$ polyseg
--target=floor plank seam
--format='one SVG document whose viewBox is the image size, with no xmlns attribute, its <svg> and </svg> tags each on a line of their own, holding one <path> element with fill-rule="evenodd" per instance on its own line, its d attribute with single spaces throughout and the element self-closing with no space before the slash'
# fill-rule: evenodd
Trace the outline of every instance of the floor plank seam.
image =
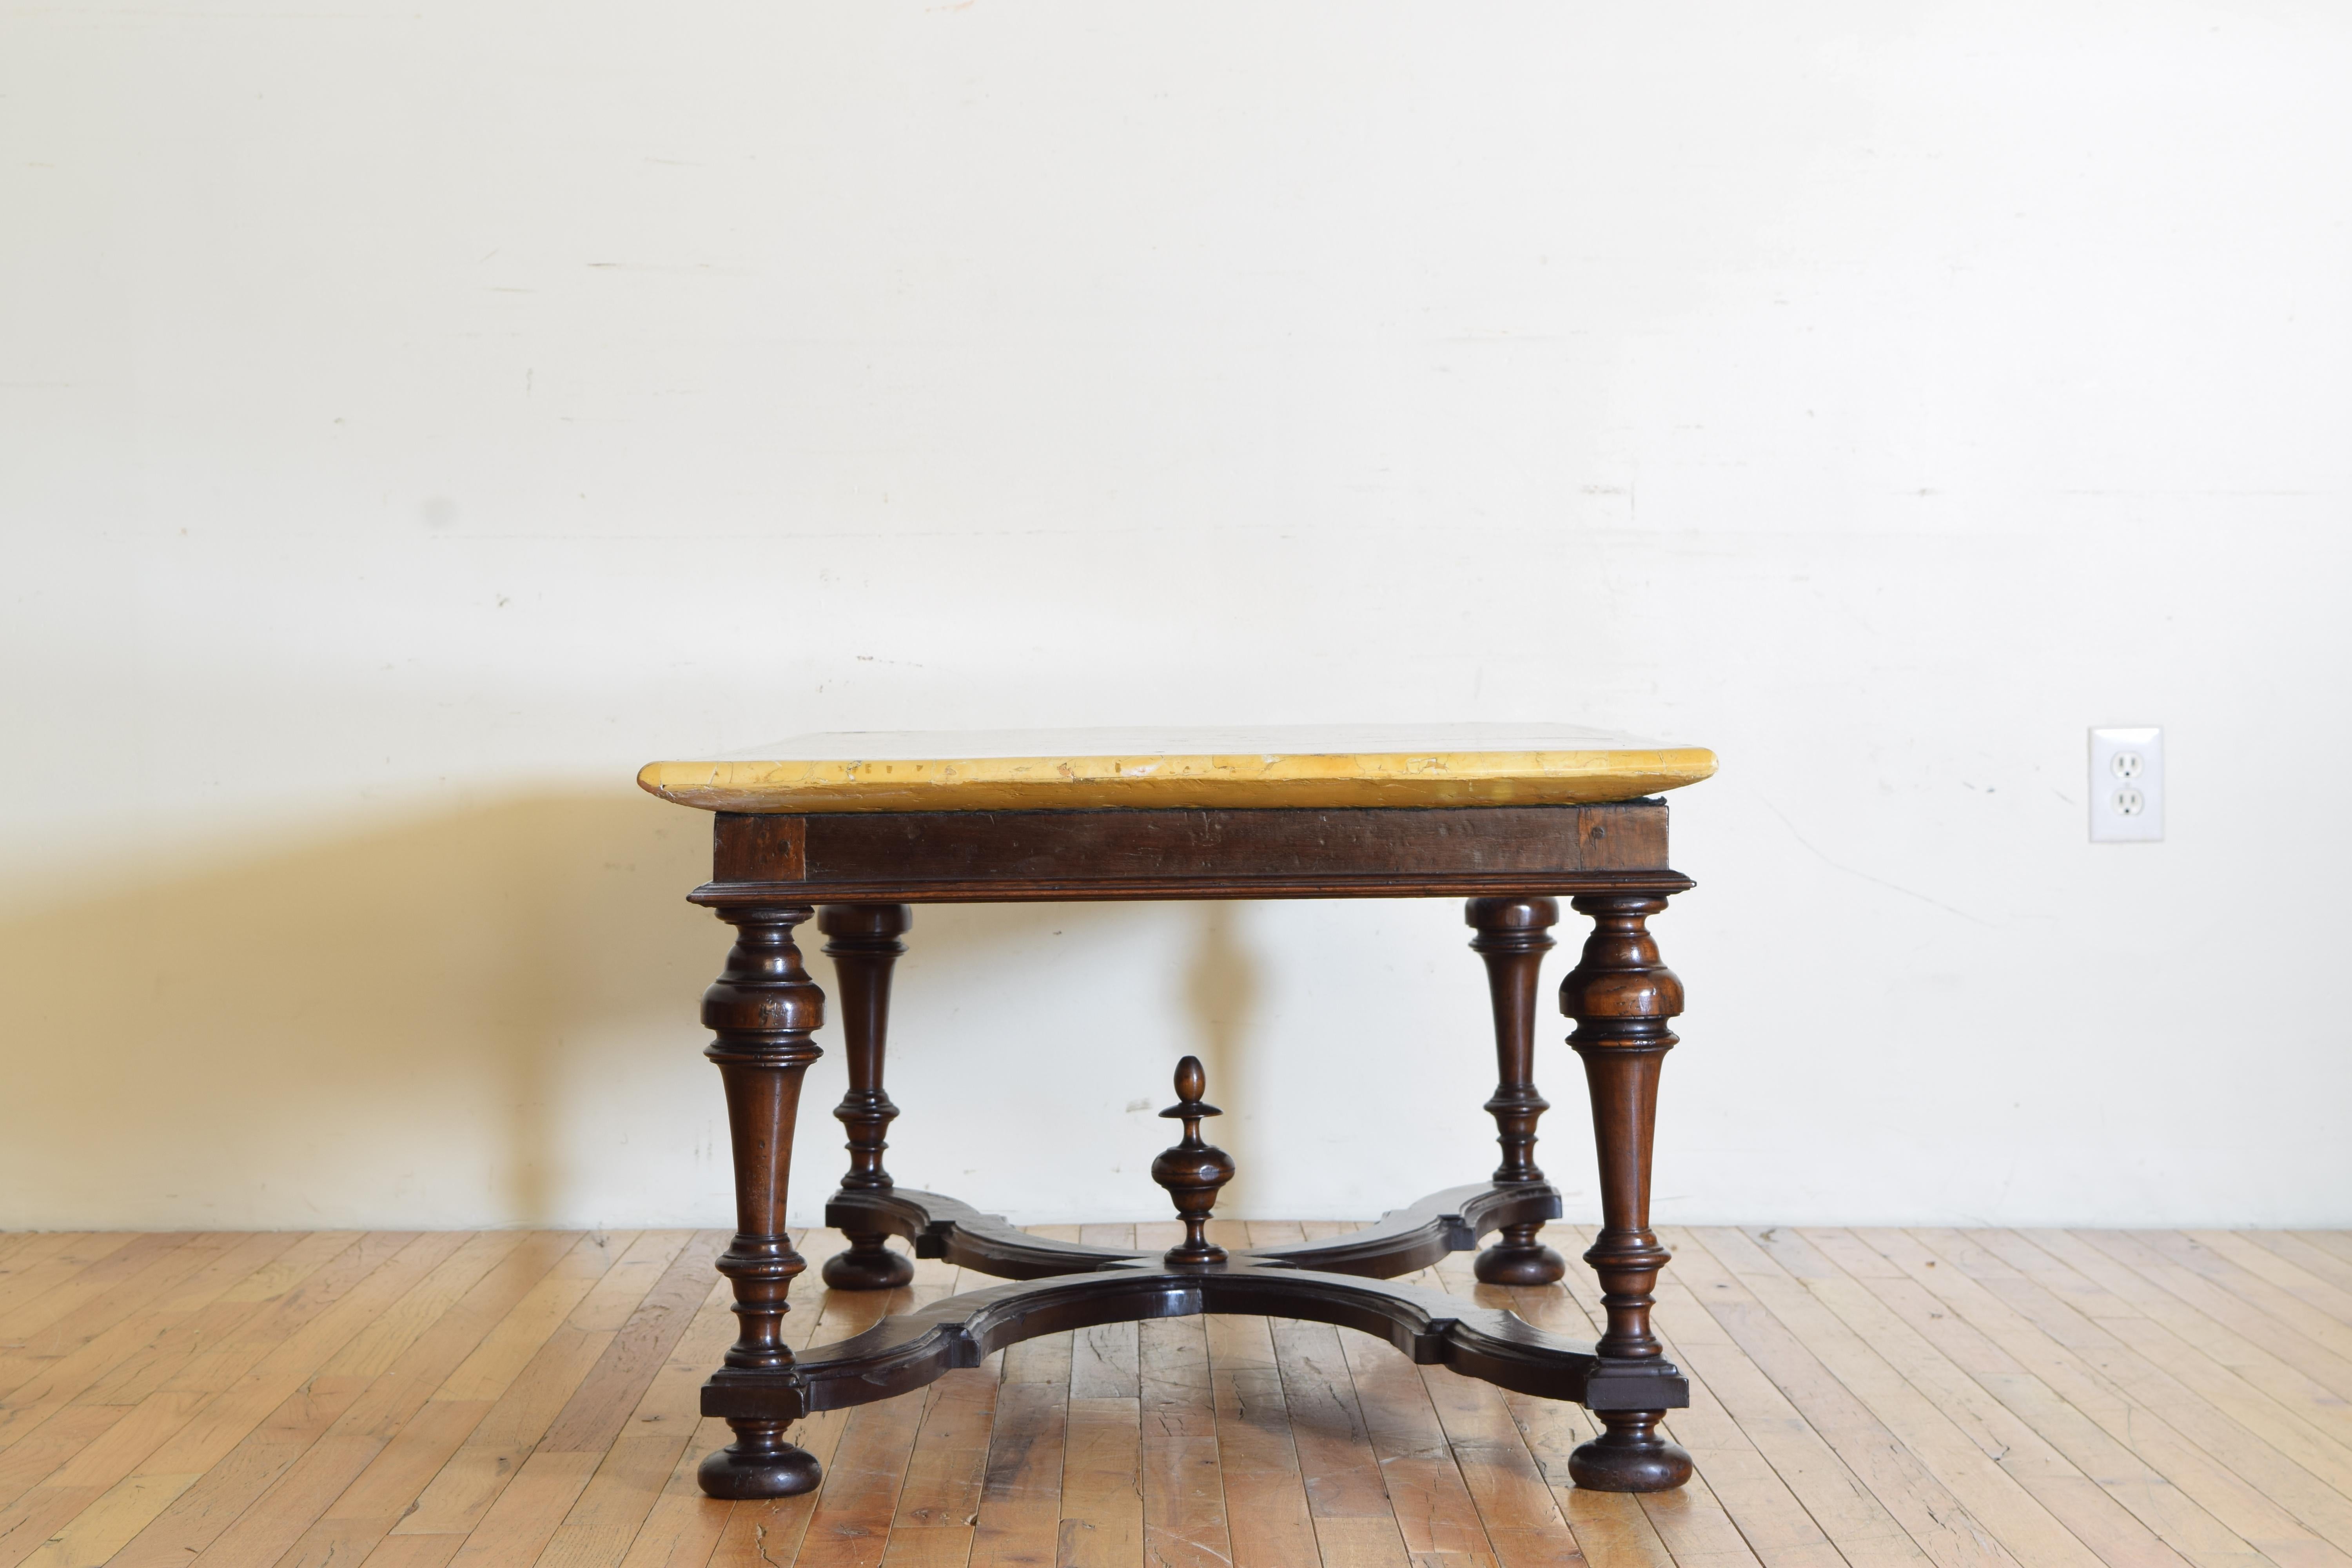
<svg viewBox="0 0 2352 1568">
<path fill-rule="evenodd" d="M 724 1505 L 699 1495 L 694 1468 L 730 1434 L 699 1415 L 698 1386 L 737 1330 L 712 1263 L 724 1232 L 0 1235 L 0 1567 L 271 1568 L 2352 1568 L 2352 1232 L 1882 1230 L 1759 1226 L 1669 1229 L 1656 1327 L 1693 1393 L 1667 1426 L 1698 1463 L 1686 1489 L 1639 1498 L 1580 1490 L 1565 1475 L 1565 1454 L 1596 1429 L 1580 1408 L 1500 1391 L 1350 1331 L 1286 1320 L 1195 1317 L 1075 1331 L 1018 1344 L 911 1395 L 808 1417 L 793 1434 L 827 1466 L 827 1484 L 800 1498 Z M 882 1317 L 991 1282 L 932 1259 L 890 1294 L 825 1291 L 814 1267 L 846 1241 L 819 1229 L 793 1238 L 811 1260 L 784 1331 L 795 1350 L 853 1336 Z M 1595 1281 L 1577 1268 L 1558 1287 L 1481 1287 L 1458 1253 L 1417 1281 L 1584 1340 L 1602 1322 Z M 1295 1246 L 1354 1226 L 1217 1221 L 1221 1245 Z M 1064 1240 L 1152 1250 L 1181 1234 L 1169 1225 L 1034 1227 Z M 1561 1249 L 1589 1227 L 1553 1225 Z"/>
</svg>

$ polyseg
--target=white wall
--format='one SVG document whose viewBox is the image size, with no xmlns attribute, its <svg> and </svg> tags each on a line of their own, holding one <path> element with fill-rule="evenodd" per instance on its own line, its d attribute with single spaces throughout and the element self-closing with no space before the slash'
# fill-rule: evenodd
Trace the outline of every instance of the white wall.
<svg viewBox="0 0 2352 1568">
<path fill-rule="evenodd" d="M 692 1016 L 723 932 L 688 906 L 708 824 L 633 791 L 635 765 L 820 727 L 1560 719 L 1714 745 L 1723 773 L 1675 799 L 1678 863 L 1701 882 L 1658 926 L 1693 1000 L 1667 1078 L 1658 1209 L 1679 1220 L 2352 1223 L 2352 1068 L 2341 998 L 2347 697 L 2352 296 L 2352 16 L 2315 4 L 1584 5 L 730 4 L 694 7 L 352 0 L 331 9 L 46 7 L 0 19 L 0 586 L 6 599 L 0 1224 L 83 1226 L 724 1223 L 718 1088 Z M 923 910 L 901 976 L 897 1173 L 1034 1219 L 1150 1217 L 1171 1060 L 1207 1053 L 1242 1214 L 1360 1216 L 1490 1167 L 1484 990 L 1456 907 L 1441 903 Z M 2168 727 L 2171 838 L 2153 847 L 2085 843 L 2083 731 L 2100 722 Z M 1592 1207 L 1576 1064 L 1549 1044 L 1547 1163 Z M 837 1169 L 837 1056 L 814 1070 L 796 1188 L 808 1214 Z"/>
</svg>

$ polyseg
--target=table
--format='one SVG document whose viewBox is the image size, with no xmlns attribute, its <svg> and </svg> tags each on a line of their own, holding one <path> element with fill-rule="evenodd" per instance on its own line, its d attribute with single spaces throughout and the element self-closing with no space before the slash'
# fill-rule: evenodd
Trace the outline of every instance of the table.
<svg viewBox="0 0 2352 1568">
<path fill-rule="evenodd" d="M 1657 1083 L 1684 995 L 1645 922 L 1693 882 L 1668 867 L 1666 791 L 1709 776 L 1713 753 L 1562 727 L 1463 726 L 1407 730 L 1160 731 L 806 736 L 734 759 L 651 763 L 638 780 L 653 795 L 715 813 L 713 879 L 689 895 L 735 929 L 734 943 L 701 1008 L 730 1111 L 738 1221 L 718 1268 L 731 1283 L 741 1332 L 701 1392 L 702 1413 L 727 1419 L 737 1439 L 701 1465 L 702 1490 L 719 1499 L 789 1496 L 819 1484 L 820 1464 L 784 1436 L 806 1414 L 898 1395 L 1025 1338 L 1097 1324 L 1216 1311 L 1316 1320 L 1381 1335 L 1413 1358 L 1527 1394 L 1581 1402 L 1603 1429 L 1570 1459 L 1578 1485 L 1612 1491 L 1664 1490 L 1689 1479 L 1690 1458 L 1657 1430 L 1689 1391 L 1651 1329 L 1654 1288 L 1669 1257 L 1647 1223 Z M 1197 1059 L 1176 1066 L 1178 1141 L 1153 1163 L 1187 1237 L 1155 1255 L 1034 1237 L 950 1197 L 896 1186 L 882 1162 L 897 1109 L 883 1089 L 890 982 L 918 902 L 1460 896 L 1488 978 L 1499 1084 L 1487 1102 L 1503 1155 L 1491 1179 L 1425 1196 L 1361 1232 L 1305 1245 L 1225 1252 L 1203 1230 L 1233 1162 L 1199 1134 L 1212 1107 Z M 1532 1081 L 1537 979 L 1563 896 L 1594 925 L 1559 993 L 1592 1104 L 1603 1226 L 1584 1259 L 1600 1277 L 1607 1328 L 1591 1345 L 1535 1329 L 1513 1314 L 1389 1280 L 1496 1236 L 1475 1261 L 1478 1279 L 1505 1285 L 1556 1282 L 1566 1264 L 1538 1235 L 1562 1205 L 1534 1160 L 1537 1121 L 1549 1106 Z M 850 1165 L 824 1214 L 850 1244 L 823 1268 L 834 1289 L 894 1289 L 912 1272 L 886 1239 L 1012 1283 L 956 1296 L 796 1357 L 782 1334 L 790 1282 L 806 1268 L 785 1234 L 786 1186 L 800 1092 L 824 1005 L 793 937 L 814 917 L 837 973 L 850 1088 L 835 1114 L 849 1131 Z"/>
</svg>

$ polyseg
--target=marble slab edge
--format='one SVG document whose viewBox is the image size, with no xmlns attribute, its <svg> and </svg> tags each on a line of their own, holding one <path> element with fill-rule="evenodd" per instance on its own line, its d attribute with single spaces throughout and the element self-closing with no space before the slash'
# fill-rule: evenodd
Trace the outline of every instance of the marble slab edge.
<svg viewBox="0 0 2352 1568">
<path fill-rule="evenodd" d="M 751 814 L 1096 809 L 1247 809 L 1585 805 L 1636 799 L 1699 782 L 1716 772 L 1717 757 L 1703 747 L 1552 752 L 802 761 L 669 761 L 648 763 L 638 774 L 639 786 L 662 799 L 705 810 Z"/>
</svg>

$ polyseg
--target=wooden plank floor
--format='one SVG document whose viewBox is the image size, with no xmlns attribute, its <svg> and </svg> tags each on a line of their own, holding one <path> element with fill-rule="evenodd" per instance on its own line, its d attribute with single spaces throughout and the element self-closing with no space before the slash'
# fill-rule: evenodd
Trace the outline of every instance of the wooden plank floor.
<svg viewBox="0 0 2352 1568">
<path fill-rule="evenodd" d="M 1695 1393 L 1671 1430 L 1697 1458 L 1699 1478 L 1682 1492 L 1638 1499 L 1574 1489 L 1564 1460 L 1591 1430 L 1583 1413 L 1411 1364 L 1384 1343 L 1319 1325 L 1223 1317 L 1114 1326 L 1028 1342 L 917 1394 L 810 1419 L 796 1435 L 828 1468 L 818 1493 L 766 1504 L 704 1500 L 691 1477 L 725 1426 L 696 1416 L 696 1388 L 734 1331 L 711 1265 L 720 1233 L 0 1235 L 0 1566 L 513 1568 L 992 1568 L 1004 1564 L 1451 1568 L 1643 1564 L 2075 1568 L 2352 1568 L 2352 1233 L 1719 1230 L 1673 1233 L 1659 1324 Z M 982 1283 L 929 1262 L 896 1298 L 808 1291 L 788 1323 L 800 1345 L 849 1336 L 887 1310 Z M 1468 1279 L 1466 1253 L 1424 1279 L 1590 1338 L 1598 1304 L 1580 1268 L 1562 1289 L 1486 1291 Z M 1349 1226 L 1221 1224 L 1227 1244 L 1331 1235 Z M 1167 1245 L 1174 1226 L 1052 1232 L 1096 1243 Z M 842 1244 L 822 1231 L 798 1242 L 816 1260 Z"/>
</svg>

